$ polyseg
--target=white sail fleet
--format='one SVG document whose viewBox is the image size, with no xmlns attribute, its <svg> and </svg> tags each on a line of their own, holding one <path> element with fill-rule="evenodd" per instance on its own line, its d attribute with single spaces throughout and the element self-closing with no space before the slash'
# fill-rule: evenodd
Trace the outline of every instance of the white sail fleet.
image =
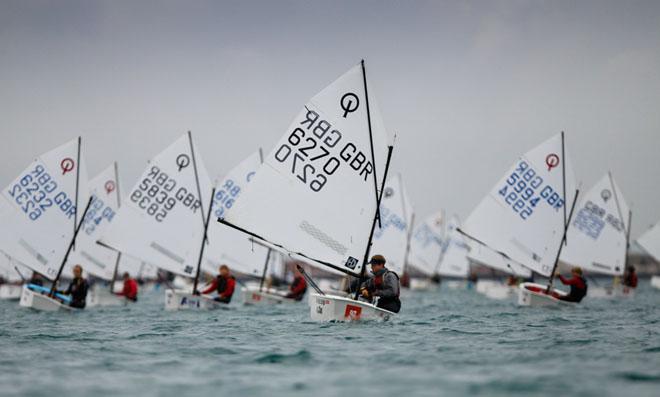
<svg viewBox="0 0 660 397">
<path fill-rule="evenodd" d="M 387 257 L 387 268 L 402 276 L 412 274 L 411 288 L 429 288 L 438 278 L 471 279 L 470 265 L 483 265 L 518 278 L 549 277 L 549 285 L 526 282 L 519 286 L 490 281 L 479 281 L 475 290 L 497 300 L 516 296 L 520 305 L 559 305 L 561 293 L 552 282 L 559 263 L 578 266 L 589 272 L 618 278 L 624 274 L 630 241 L 631 210 L 610 171 L 584 194 L 579 191 L 564 132 L 556 135 L 519 157 L 462 224 L 457 216 L 448 217 L 441 211 L 425 218 L 417 217 L 406 192 L 403 176 L 389 171 L 394 144 L 382 118 L 363 62 L 355 66 L 304 104 L 280 140 L 267 154 L 256 151 L 222 177 L 213 182 L 190 131 L 155 155 L 130 190 L 120 190 L 119 165 L 111 164 L 93 179 L 88 179 L 83 139 L 77 138 L 36 158 L 28 167 L 3 189 L 0 201 L 0 275 L 6 282 L 0 286 L 0 298 L 19 299 L 20 305 L 40 310 L 72 310 L 53 288 L 28 286 L 33 271 L 56 284 L 76 264 L 82 264 L 86 273 L 101 281 L 90 293 L 89 306 L 122 304 L 124 300 L 113 294 L 118 275 L 126 272 L 141 278 L 155 278 L 158 268 L 190 282 L 165 289 L 165 308 L 169 310 L 213 309 L 224 305 L 198 292 L 205 274 L 215 274 L 219 264 L 228 264 L 235 273 L 261 279 L 258 284 L 242 286 L 242 300 L 250 304 L 294 302 L 263 282 L 268 274 L 284 275 L 288 262 L 303 264 L 303 272 L 314 289 L 307 294 L 311 319 L 322 321 L 348 321 L 392 318 L 393 314 L 337 286 L 318 288 L 309 273 L 322 271 L 329 277 L 365 280 L 367 259 L 375 253 Z M 652 255 L 660 260 L 660 226 L 656 226 L 637 241 Z M 630 294 L 613 286 L 593 294 L 605 296 Z"/>
</svg>

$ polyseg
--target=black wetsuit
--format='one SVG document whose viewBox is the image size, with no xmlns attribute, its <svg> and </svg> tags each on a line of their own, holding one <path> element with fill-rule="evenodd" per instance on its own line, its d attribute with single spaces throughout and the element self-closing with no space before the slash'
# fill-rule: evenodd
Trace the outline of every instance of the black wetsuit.
<svg viewBox="0 0 660 397">
<path fill-rule="evenodd" d="M 71 307 L 83 309 L 86 305 L 86 298 L 88 290 L 88 284 L 86 280 L 82 278 L 73 279 L 68 288 L 63 294 L 71 296 L 71 301 L 70 305 Z"/>
</svg>

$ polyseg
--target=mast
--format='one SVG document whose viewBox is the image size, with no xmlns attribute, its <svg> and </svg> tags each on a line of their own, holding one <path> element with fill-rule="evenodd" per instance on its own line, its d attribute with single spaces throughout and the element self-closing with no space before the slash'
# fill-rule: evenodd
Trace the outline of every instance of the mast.
<svg viewBox="0 0 660 397">
<path fill-rule="evenodd" d="M 401 190 L 400 193 L 404 219 L 408 228 L 406 238 L 406 247 L 404 257 L 404 261 L 402 269 L 403 274 L 405 274 L 411 245 L 411 239 L 415 215 L 414 211 L 411 215 L 410 221 L 408 224 L 408 215 L 406 211 L 407 209 L 404 193 L 403 183 L 401 173 L 397 174 L 399 181 L 399 185 Z"/>
<path fill-rule="evenodd" d="M 74 246 L 76 238 L 81 227 L 84 222 L 80 222 L 77 226 L 75 230 L 72 238 L 67 250 L 59 268 L 57 275 L 52 284 L 49 296 L 53 296 L 55 292 L 57 283 L 58 282 L 69 255 Z M 82 215 L 82 220 L 86 216 L 87 212 L 90 207 L 92 202 L 92 198 L 90 197 L 84 211 Z"/>
<path fill-rule="evenodd" d="M 566 212 L 566 168 L 565 145 L 565 140 L 564 131 L 561 131 L 561 150 L 562 180 L 562 189 L 563 211 L 563 223 L 564 229 L 561 244 L 556 257 L 550 277 L 550 281 L 546 292 L 550 291 L 552 287 L 562 248 L 566 243 L 566 237 L 568 226 Z M 571 209 L 571 217 L 577 200 L 578 189 L 576 190 L 576 194 Z"/>
<path fill-rule="evenodd" d="M 264 265 L 263 271 L 260 282 L 259 291 L 261 292 L 263 288 L 264 281 L 267 273 L 268 265 L 270 258 L 272 250 L 269 246 L 267 253 L 266 259 Z"/>
<path fill-rule="evenodd" d="M 354 296 L 354 300 L 357 300 L 359 295 L 359 287 L 364 279 L 364 275 L 367 264 L 372 243 L 373 237 L 377 221 L 379 221 L 379 209 L 384 189 L 384 187 L 388 172 L 393 148 L 392 146 L 388 146 L 388 150 L 387 159 L 380 191 L 377 196 L 376 209 L 369 236 L 368 243 L 366 248 L 362 266 L 359 279 L 359 284 Z"/>
<path fill-rule="evenodd" d="M 121 198 L 119 189 L 118 166 L 117 162 L 115 160 L 114 164 L 115 188 L 117 199 L 117 209 L 119 210 L 121 203 Z M 116 281 L 117 277 L 119 262 L 120 264 L 122 254 L 121 251 L 117 251 L 117 256 L 112 278 L 110 285 L 110 292 L 114 294 L 114 285 Z"/>
<path fill-rule="evenodd" d="M 373 139 L 370 111 L 368 89 L 367 84 L 365 64 L 363 59 L 361 63 L 364 90 L 366 106 L 369 136 L 371 159 L 373 165 L 374 187 L 374 191 L 376 196 L 376 200 L 379 204 L 380 198 L 378 191 L 378 181 L 376 169 L 375 157 Z M 376 211 L 376 218 L 378 221 L 379 227 L 381 227 L 380 208 L 378 207 Z M 386 178 L 383 178 L 383 186 L 385 181 Z"/>
<path fill-rule="evenodd" d="M 79 135 L 77 145 L 77 157 L 75 166 L 76 168 L 75 197 L 74 221 L 73 226 L 73 237 L 58 271 L 55 279 L 52 284 L 50 295 L 53 295 L 60 277 L 69 255 L 71 249 L 75 249 L 75 240 L 79 229 L 83 222 L 78 225 L 77 218 L 79 206 L 79 192 L 80 164 L 81 142 L 81 137 Z M 87 211 L 92 201 L 90 196 L 90 198 L 83 214 L 82 219 L 86 216 Z"/>
<path fill-rule="evenodd" d="M 197 293 L 198 282 L 200 274 L 202 260 L 205 246 L 207 242 L 207 233 L 210 219 L 210 215 L 212 211 L 213 202 L 213 198 L 215 194 L 215 187 L 213 187 L 208 209 L 206 217 L 204 221 L 204 231 L 200 249 L 194 282 L 193 289 L 193 293 Z"/>
<path fill-rule="evenodd" d="M 565 145 L 564 130 L 561 133 L 561 139 L 562 161 L 562 191 L 564 204 L 563 207 L 563 217 L 565 228 L 567 223 L 566 204 L 566 169 L 565 158 L 566 160 L 565 153 Z M 564 235 L 564 243 L 566 243 Z M 555 266 L 556 268 L 556 263 Z M 554 269 L 553 272 L 554 274 Z"/>
<path fill-rule="evenodd" d="M 568 223 L 564 223 L 564 229 L 562 239 L 555 259 L 552 272 L 550 278 L 549 284 L 546 290 L 546 293 L 549 293 L 552 288 L 554 280 L 556 270 L 558 266 L 559 260 L 563 247 L 566 243 L 566 238 L 567 232 L 576 204 L 579 193 L 579 189 L 576 189 L 575 196 L 573 201 L 568 219 Z M 565 201 L 564 204 L 565 207 Z"/>
<path fill-rule="evenodd" d="M 212 208 L 215 191 L 215 186 L 212 190 L 212 194 L 210 200 L 208 212 L 207 216 L 204 215 L 202 205 L 203 201 L 201 191 L 196 160 L 191 131 L 188 131 L 189 144 L 190 148 L 197 191 L 200 204 L 200 213 L 204 232 L 202 240 L 202 246 L 200 249 L 200 254 L 198 260 L 195 278 L 194 279 L 193 293 L 197 293 L 197 289 L 200 272 L 202 258 L 205 244 L 207 241 L 207 236 L 208 222 Z"/>
<path fill-rule="evenodd" d="M 75 196 L 75 203 L 76 207 L 74 213 L 74 217 L 73 230 L 75 235 L 77 224 L 77 219 L 79 204 L 78 200 L 79 198 L 79 192 L 80 162 L 81 142 L 81 138 L 79 135 L 78 140 L 77 150 L 76 169 L 76 173 Z M 74 247 L 75 250 L 75 244 Z"/>
<path fill-rule="evenodd" d="M 629 210 L 628 219 L 628 224 L 626 232 L 626 248 L 624 260 L 624 272 L 626 268 L 627 270 L 628 264 L 628 256 L 630 245 L 630 235 L 632 216 L 632 212 L 633 211 Z"/>
</svg>

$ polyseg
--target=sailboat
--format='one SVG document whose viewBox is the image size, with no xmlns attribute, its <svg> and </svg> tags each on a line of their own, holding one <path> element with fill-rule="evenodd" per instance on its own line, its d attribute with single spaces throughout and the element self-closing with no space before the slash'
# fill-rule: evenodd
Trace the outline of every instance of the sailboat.
<svg viewBox="0 0 660 397">
<path fill-rule="evenodd" d="M 455 279 L 467 279 L 470 269 L 470 264 L 467 256 L 470 250 L 470 248 L 464 236 L 458 232 L 460 225 L 460 221 L 457 215 L 453 215 L 447 224 L 446 236 L 444 240 L 444 245 L 442 254 L 438 264 L 436 274 L 442 277 L 449 277 Z M 463 282 L 446 283 L 450 288 L 465 287 Z"/>
<path fill-rule="evenodd" d="M 97 241 L 104 231 L 113 221 L 121 203 L 117 163 L 115 162 L 107 167 L 98 175 L 91 180 L 89 184 L 92 203 L 88 212 L 84 219 L 76 245 L 76 249 L 69 258 L 65 268 L 69 270 L 76 264 L 83 264 L 86 272 L 99 279 L 109 282 L 109 288 L 104 289 L 99 281 L 89 290 L 87 307 L 102 306 L 113 306 L 127 304 L 128 300 L 114 294 L 114 286 L 122 259 L 121 253 L 98 244 Z M 124 270 L 127 271 L 127 265 L 134 262 L 126 261 L 124 256 Z"/>
<path fill-rule="evenodd" d="M 205 167 L 192 139 L 192 135 L 189 131 L 153 158 L 119 209 L 114 220 L 103 233 L 98 243 L 127 255 L 135 257 L 178 275 L 194 280 L 194 288 L 190 290 L 166 289 L 165 307 L 169 310 L 185 309 L 214 308 L 220 305 L 210 297 L 195 294 L 199 277 L 204 249 L 208 242 L 207 229 L 214 190 Z"/>
<path fill-rule="evenodd" d="M 68 257 L 75 248 L 76 238 L 91 203 L 87 186 L 87 176 L 84 158 L 81 152 L 81 137 L 39 156 L 2 192 L 2 200 L 6 210 L 11 207 L 12 211 L 3 211 L 3 224 L 11 225 L 11 229 L 4 229 L 0 242 L 5 253 L 52 281 L 52 288 L 46 288 L 25 284 L 19 301 L 20 306 L 46 311 L 69 310 L 76 310 L 67 305 L 68 297 L 56 294 L 56 288 Z"/>
<path fill-rule="evenodd" d="M 542 276 L 551 277 L 549 286 L 532 283 L 522 283 L 519 288 L 518 304 L 523 305 L 553 305 L 564 303 L 556 297 L 566 293 L 552 288 L 552 281 L 562 249 L 566 242 L 566 231 L 571 219 L 578 193 L 572 166 L 565 149 L 563 132 L 553 137 L 521 156 L 470 214 L 461 230 L 468 237 L 499 252 Z M 570 213 L 566 208 L 570 205 Z"/>
<path fill-rule="evenodd" d="M 250 238 L 240 231 L 226 227 L 216 222 L 209 225 L 209 239 L 214 242 L 205 252 L 203 268 L 207 273 L 214 274 L 218 271 L 219 264 L 227 264 L 232 270 L 247 275 L 260 276 L 259 287 L 245 285 L 240 288 L 244 303 L 251 304 L 280 303 L 290 301 L 277 291 L 264 287 L 268 269 L 277 266 L 277 261 L 281 260 L 280 255 L 260 242 Z M 263 161 L 263 155 L 261 149 L 245 159 L 235 167 L 217 184 L 214 198 L 212 215 L 216 218 L 223 218 L 226 212 L 239 202 L 243 191 L 253 178 Z"/>
<path fill-rule="evenodd" d="M 440 211 L 428 217 L 414 229 L 411 235 L 410 244 L 410 248 L 409 263 L 411 267 L 427 276 L 427 279 L 410 278 L 410 289 L 428 289 L 431 285 L 433 280 L 439 280 L 439 276 L 437 273 L 438 264 L 441 259 L 443 250 L 445 245 L 445 217 L 444 212 Z"/>
<path fill-rule="evenodd" d="M 373 238 L 373 243 L 371 251 L 375 254 L 383 255 L 387 261 L 386 265 L 389 270 L 403 276 L 409 249 L 409 241 L 411 224 L 414 216 L 412 207 L 406 193 L 401 174 L 397 174 L 395 177 L 391 178 L 386 182 L 380 207 L 380 223 L 375 230 Z"/>
<path fill-rule="evenodd" d="M 350 70 L 310 100 L 300 112 L 282 138 L 270 153 L 242 194 L 241 198 L 219 221 L 264 241 L 291 255 L 303 257 L 319 266 L 324 266 L 363 279 L 373 235 L 379 219 L 379 209 L 392 151 L 378 108 L 368 90 L 365 68 L 363 62 Z M 318 289 L 309 296 L 311 318 L 320 321 L 346 321 L 373 318 L 385 319 L 395 314 L 379 308 L 374 304 L 344 297 L 326 294 Z"/>
<path fill-rule="evenodd" d="M 576 210 L 575 216 L 568 229 L 567 239 L 570 243 L 563 250 L 560 258 L 561 262 L 574 266 L 579 266 L 592 273 L 607 275 L 614 277 L 621 277 L 625 271 L 629 242 L 629 233 L 632 214 L 612 174 L 608 172 L 584 195 Z M 590 288 L 588 293 L 590 297 L 630 296 L 634 291 L 626 287 L 613 283 L 608 288 Z"/>
<path fill-rule="evenodd" d="M 660 222 L 658 222 L 637 239 L 637 243 L 649 254 L 654 258 L 656 262 L 660 262 Z M 660 276 L 652 276 L 650 283 L 652 287 L 660 289 Z"/>
<path fill-rule="evenodd" d="M 488 267 L 495 271 L 503 272 L 516 279 L 522 278 L 527 279 L 532 276 L 532 271 L 498 252 L 473 240 L 469 242 L 470 246 L 470 251 L 467 257 L 471 263 Z M 478 279 L 476 286 L 476 291 L 491 299 L 500 300 L 508 299 L 517 296 L 518 290 L 517 279 L 515 284 L 506 283 L 500 280 L 490 280 Z"/>
</svg>

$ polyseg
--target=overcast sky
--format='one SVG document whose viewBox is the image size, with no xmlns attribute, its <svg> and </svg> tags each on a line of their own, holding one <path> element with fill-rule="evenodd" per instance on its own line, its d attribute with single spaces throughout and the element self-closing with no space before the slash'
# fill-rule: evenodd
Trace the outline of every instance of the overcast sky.
<svg viewBox="0 0 660 397">
<path fill-rule="evenodd" d="M 0 6 L 0 185 L 7 185 L 35 156 L 81 134 L 90 175 L 98 173 L 111 162 L 118 159 L 125 191 L 133 185 L 148 159 L 190 128 L 212 175 L 221 175 L 260 146 L 269 151 L 307 100 L 363 58 L 388 129 L 398 135 L 393 170 L 402 173 L 419 217 L 444 208 L 465 218 L 518 156 L 563 129 L 578 178 L 588 188 L 610 168 L 633 209 L 633 239 L 660 218 L 660 1 L 242 1 L 1 1 Z"/>
</svg>

